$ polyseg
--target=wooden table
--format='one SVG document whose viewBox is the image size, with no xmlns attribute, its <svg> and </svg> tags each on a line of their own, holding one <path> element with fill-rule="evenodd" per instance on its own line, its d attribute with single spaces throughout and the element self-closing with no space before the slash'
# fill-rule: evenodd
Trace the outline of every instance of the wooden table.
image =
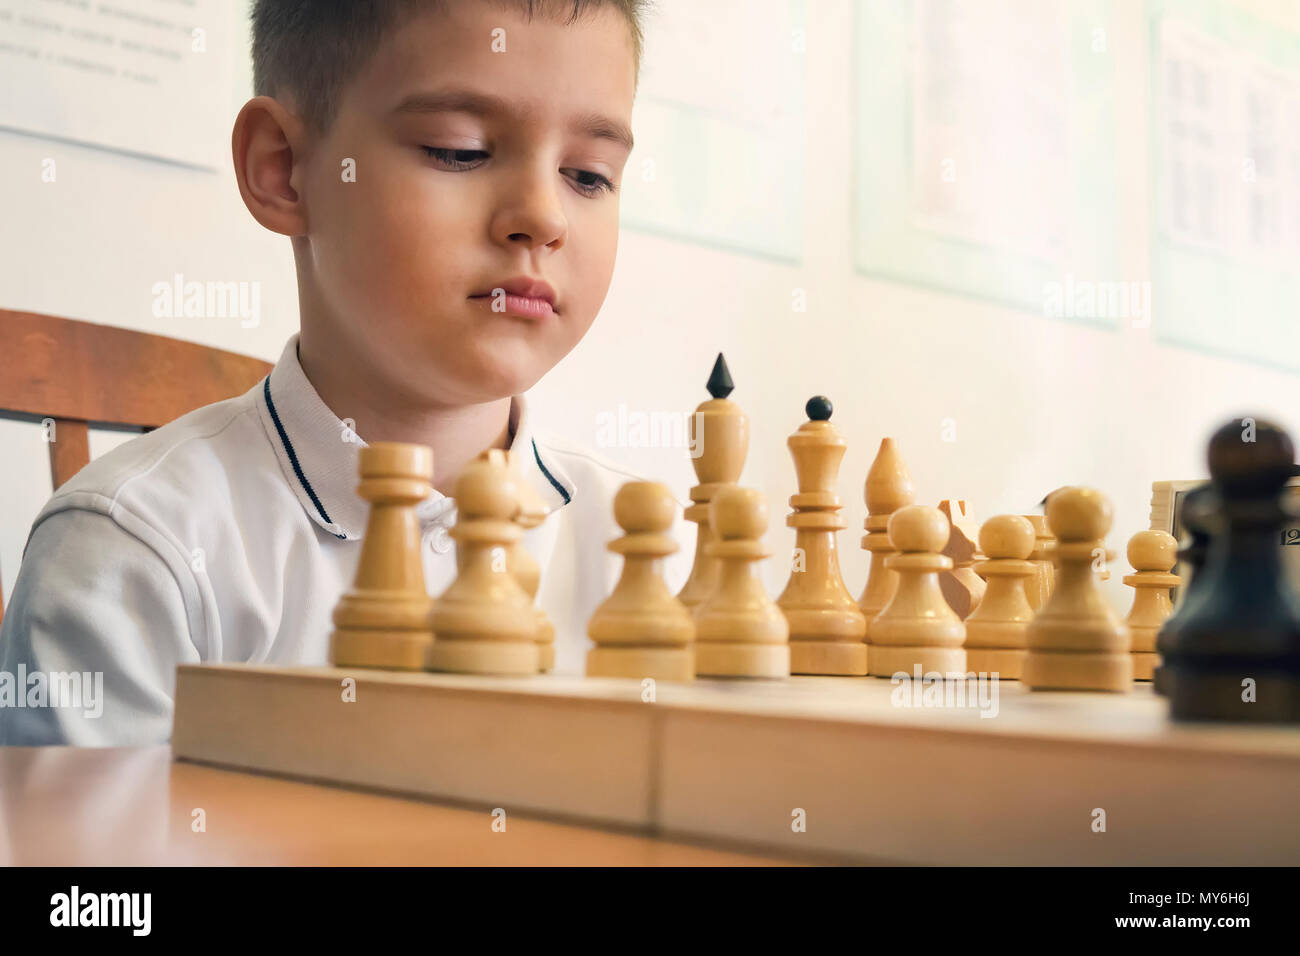
<svg viewBox="0 0 1300 956">
<path fill-rule="evenodd" d="M 783 860 L 510 814 L 503 832 L 493 832 L 490 812 L 173 761 L 166 745 L 140 748 L 0 747 L 0 865 L 539 865 L 780 865 Z M 195 832 L 195 810 L 203 811 L 204 831 Z"/>
</svg>

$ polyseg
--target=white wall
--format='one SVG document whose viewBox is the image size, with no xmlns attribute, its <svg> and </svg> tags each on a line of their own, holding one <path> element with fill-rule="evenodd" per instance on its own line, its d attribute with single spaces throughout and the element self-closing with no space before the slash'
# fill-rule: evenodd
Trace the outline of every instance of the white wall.
<svg viewBox="0 0 1300 956">
<path fill-rule="evenodd" d="M 1274 416 L 1300 438 L 1300 377 L 1155 343 L 1147 329 L 1100 330 L 858 275 L 852 267 L 852 21 L 850 0 L 808 0 L 808 173 L 803 265 L 789 266 L 625 230 L 613 287 L 601 316 L 585 341 L 535 390 L 551 430 L 594 446 L 601 411 L 691 409 L 706 396 L 702 387 L 717 351 L 725 351 L 753 432 L 744 481 L 766 492 L 774 523 L 767 541 L 784 556 L 794 538 L 783 522 L 795 478 L 784 439 L 804 420 L 803 404 L 811 394 L 826 393 L 836 404 L 835 420 L 850 443 L 839 482 L 849 528 L 839 539 L 846 579 L 856 595 L 866 572 L 860 549 L 863 478 L 883 434 L 898 437 L 922 501 L 964 496 L 981 519 L 1003 511 L 1028 512 L 1049 489 L 1068 483 L 1094 484 L 1113 499 L 1117 519 L 1110 543 L 1122 556 L 1110 585 L 1117 608 L 1126 604 L 1122 547 L 1130 534 L 1145 527 L 1152 480 L 1202 476 L 1204 440 L 1213 427 L 1240 410 Z M 296 295 L 289 243 L 258 228 L 241 205 L 230 169 L 205 173 L 0 131 L 0 306 L 63 315 L 182 337 L 273 360 L 296 325 Z M 1148 277 L 1148 34 L 1143 3 L 1122 2 L 1110 48 L 1117 61 L 1121 276 Z M 8 598 L 28 526 L 50 491 L 45 447 L 35 426 L 0 421 L 0 565 Z M 151 285 L 177 272 L 203 279 L 260 281 L 263 319 L 257 329 L 242 329 L 238 320 L 157 320 L 150 314 Z M 686 496 L 693 474 L 680 449 L 606 449 Z M 1300 33 L 1300 8 L 1286 0 L 1239 0 L 1239 6 Z M 229 119 L 248 93 L 247 28 L 240 22 L 230 54 L 236 64 Z M 785 565 L 780 557 L 763 571 L 773 592 L 785 583 Z M 41 159 L 58 156 L 59 182 L 40 184 Z M 808 312 L 792 313 L 789 296 L 795 286 L 808 290 Z M 940 440 L 944 418 L 956 419 L 957 442 Z M 121 437 L 96 435 L 91 450 L 98 454 Z"/>
</svg>

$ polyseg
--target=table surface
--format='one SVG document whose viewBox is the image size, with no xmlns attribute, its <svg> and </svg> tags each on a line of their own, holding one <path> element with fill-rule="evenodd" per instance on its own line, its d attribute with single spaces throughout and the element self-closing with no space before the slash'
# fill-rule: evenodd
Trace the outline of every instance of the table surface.
<svg viewBox="0 0 1300 956">
<path fill-rule="evenodd" d="M 504 832 L 495 832 L 489 809 L 461 807 L 172 761 L 170 746 L 136 748 L 0 747 L 0 865 L 518 865 L 783 865 L 789 860 L 659 839 L 638 834 L 515 815 L 506 817 Z"/>
</svg>

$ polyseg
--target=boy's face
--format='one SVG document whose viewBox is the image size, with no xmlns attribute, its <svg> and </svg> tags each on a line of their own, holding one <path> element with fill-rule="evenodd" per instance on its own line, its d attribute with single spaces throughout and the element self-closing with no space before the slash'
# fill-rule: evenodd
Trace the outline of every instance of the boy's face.
<svg viewBox="0 0 1300 956">
<path fill-rule="evenodd" d="M 570 25 L 481 2 L 452 2 L 409 20 L 388 34 L 362 71 L 345 87 L 330 131 L 310 144 L 297 185 L 305 212 L 308 234 L 295 240 L 306 311 L 330 342 L 417 403 L 456 405 L 491 401 L 528 389 L 577 344 L 591 324 L 608 290 L 617 248 L 618 196 L 604 185 L 620 183 L 629 148 L 608 131 L 629 129 L 636 83 L 630 27 L 619 11 L 604 5 Z M 554 289 L 554 309 L 490 293 L 521 277 L 541 279 Z M 342 181 L 344 159 L 355 159 L 355 182 Z"/>
</svg>

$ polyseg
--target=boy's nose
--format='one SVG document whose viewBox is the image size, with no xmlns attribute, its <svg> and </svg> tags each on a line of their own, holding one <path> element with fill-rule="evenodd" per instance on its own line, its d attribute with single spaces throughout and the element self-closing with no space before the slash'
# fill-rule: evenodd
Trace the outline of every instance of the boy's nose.
<svg viewBox="0 0 1300 956">
<path fill-rule="evenodd" d="M 553 190 L 542 188 L 528 188 L 521 191 L 497 211 L 492 226 L 493 239 L 501 245 L 523 244 L 530 248 L 563 245 L 567 232 L 567 221 L 559 200 Z"/>
</svg>

